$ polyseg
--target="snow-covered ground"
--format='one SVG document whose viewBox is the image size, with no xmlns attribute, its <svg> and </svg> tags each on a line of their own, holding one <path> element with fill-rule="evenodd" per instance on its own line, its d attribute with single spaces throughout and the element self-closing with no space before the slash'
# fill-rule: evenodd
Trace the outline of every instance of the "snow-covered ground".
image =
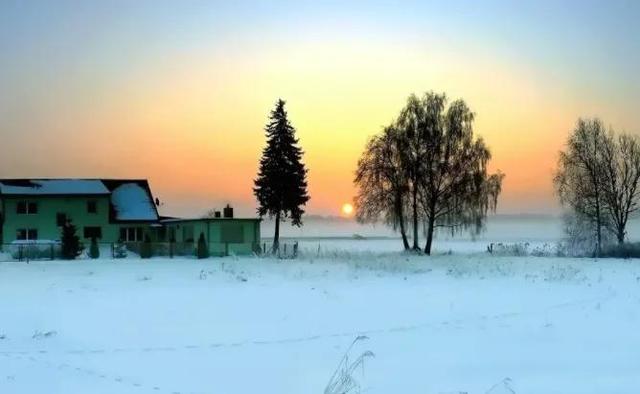
<svg viewBox="0 0 640 394">
<path fill-rule="evenodd" d="M 639 261 L 577 259 L 496 257 L 478 254 L 425 257 L 373 252 L 331 259 L 272 260 L 259 258 L 115 260 L 60 262 L 0 263 L 0 393 L 276 393 L 281 394 L 322 393 L 348 346 L 359 336 L 367 336 L 350 351 L 350 361 L 369 349 L 376 355 L 352 374 L 366 393 L 583 393 L 637 393 L 640 386 L 640 269 Z"/>
</svg>

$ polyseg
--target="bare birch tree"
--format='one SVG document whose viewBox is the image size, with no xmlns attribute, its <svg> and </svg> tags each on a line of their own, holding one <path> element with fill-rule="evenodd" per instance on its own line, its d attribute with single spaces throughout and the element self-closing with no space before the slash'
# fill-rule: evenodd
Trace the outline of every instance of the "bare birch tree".
<svg viewBox="0 0 640 394">
<path fill-rule="evenodd" d="M 606 211 L 609 217 L 608 221 L 619 245 L 625 242 L 626 228 L 629 218 L 639 209 L 640 191 L 639 187 L 640 179 L 640 144 L 638 137 L 627 134 L 622 134 L 615 136 L 613 129 L 605 139 L 602 151 L 603 159 L 603 167 L 602 180 L 604 184 L 604 199 L 606 203 Z"/>
<path fill-rule="evenodd" d="M 423 125 L 424 156 L 419 181 L 419 191 L 426 242 L 424 252 L 430 255 L 435 229 L 443 228 L 453 233 L 465 230 L 477 233 L 483 229 L 488 211 L 496 209 L 498 197 L 504 176 L 501 172 L 494 174 L 488 174 L 487 165 L 491 157 L 490 151 L 481 138 L 475 138 L 473 132 L 474 115 L 463 100 L 456 100 L 445 110 L 446 96 L 428 93 L 422 99 L 426 114 Z"/>
<path fill-rule="evenodd" d="M 607 228 L 606 206 L 604 184 L 605 161 L 604 152 L 608 137 L 602 122 L 598 119 L 579 119 L 566 144 L 566 151 L 560 152 L 557 170 L 554 181 L 561 203 L 569 206 L 578 218 L 578 222 L 590 224 L 591 229 L 595 239 L 593 252 L 596 257 L 600 256 L 602 248 L 603 230 Z"/>
<path fill-rule="evenodd" d="M 432 128 L 440 128 L 441 119 L 440 115 L 446 105 L 446 96 L 443 94 L 427 93 L 422 99 L 414 95 L 410 96 L 397 121 L 397 126 L 403 136 L 404 146 L 401 152 L 404 171 L 408 180 L 409 192 L 409 202 L 412 220 L 413 236 L 413 250 L 420 250 L 419 241 L 419 225 L 423 218 L 423 211 L 420 206 L 420 189 L 425 177 L 425 163 L 428 162 L 429 147 L 432 142 L 428 139 L 433 132 Z"/>
<path fill-rule="evenodd" d="M 355 182 L 360 187 L 356 199 L 357 217 L 362 221 L 378 217 L 383 212 L 388 223 L 400 226 L 405 250 L 409 247 L 404 231 L 404 216 L 411 218 L 413 230 L 413 250 L 420 250 L 418 235 L 421 224 L 426 238 L 425 253 L 430 254 L 435 230 L 441 227 L 453 232 L 462 230 L 481 231 L 489 210 L 495 210 L 504 175 L 500 172 L 491 175 L 487 173 L 487 165 L 492 155 L 482 139 L 473 137 L 473 125 L 474 115 L 462 100 L 455 101 L 447 108 L 446 95 L 430 92 L 419 98 L 414 95 L 410 96 L 397 121 L 385 130 L 383 134 L 370 140 L 358 165 Z"/>
<path fill-rule="evenodd" d="M 407 197 L 408 185 L 400 158 L 401 142 L 399 133 L 393 125 L 384 129 L 383 133 L 370 139 L 364 152 L 358 163 L 355 180 L 359 190 L 355 199 L 356 213 L 356 219 L 360 222 L 376 222 L 382 219 L 396 230 L 400 231 L 405 250 L 410 248 L 407 237 L 404 211 Z"/>
</svg>

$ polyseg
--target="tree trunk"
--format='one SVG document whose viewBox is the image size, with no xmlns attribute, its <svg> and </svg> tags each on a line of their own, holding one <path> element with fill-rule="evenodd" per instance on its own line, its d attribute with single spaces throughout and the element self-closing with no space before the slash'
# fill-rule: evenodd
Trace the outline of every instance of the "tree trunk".
<svg viewBox="0 0 640 394">
<path fill-rule="evenodd" d="M 417 193 L 417 189 L 414 183 L 412 194 L 413 194 L 412 199 L 413 221 L 413 250 L 420 250 L 418 239 L 418 214 Z"/>
<path fill-rule="evenodd" d="M 401 199 L 396 199 L 396 213 L 399 219 L 400 231 L 402 237 L 403 245 L 405 250 L 409 250 L 410 246 L 408 242 L 406 231 L 406 228 L 404 220 L 404 214 Z"/>
<path fill-rule="evenodd" d="M 410 247 L 406 233 L 406 231 L 404 221 L 402 218 L 400 221 L 400 230 L 402 238 L 403 244 L 405 250 L 409 250 L 411 248 Z"/>
<path fill-rule="evenodd" d="M 624 226 L 620 225 L 622 226 L 618 226 L 617 232 L 616 237 L 617 235 L 617 241 L 619 245 L 622 245 L 624 242 L 625 234 L 625 230 Z"/>
<path fill-rule="evenodd" d="M 431 213 L 428 220 L 428 225 L 426 237 L 427 237 L 426 245 L 424 250 L 425 254 L 430 255 L 431 253 L 432 242 L 433 238 L 434 226 L 434 221 L 433 216 Z"/>
<path fill-rule="evenodd" d="M 596 197 L 596 219 L 597 233 L 596 246 L 595 257 L 600 257 L 601 251 L 601 242 L 602 238 L 601 231 L 602 224 L 599 201 L 597 194 Z"/>
<path fill-rule="evenodd" d="M 272 254 L 276 254 L 278 252 L 279 248 L 279 239 L 280 219 L 280 211 L 276 214 L 275 223 L 275 230 L 272 248 Z"/>
</svg>

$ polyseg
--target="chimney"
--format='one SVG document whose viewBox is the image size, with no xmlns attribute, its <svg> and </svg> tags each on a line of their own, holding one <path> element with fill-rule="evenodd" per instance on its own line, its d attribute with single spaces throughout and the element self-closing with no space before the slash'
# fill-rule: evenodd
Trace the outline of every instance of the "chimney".
<svg viewBox="0 0 640 394">
<path fill-rule="evenodd" d="M 223 208 L 223 214 L 224 218 L 233 218 L 233 209 L 228 203 L 227 206 Z"/>
</svg>

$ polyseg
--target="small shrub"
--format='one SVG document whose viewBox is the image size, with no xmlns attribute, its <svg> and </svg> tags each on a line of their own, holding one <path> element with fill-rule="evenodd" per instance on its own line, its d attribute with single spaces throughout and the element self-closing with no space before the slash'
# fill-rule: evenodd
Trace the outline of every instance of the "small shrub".
<svg viewBox="0 0 640 394">
<path fill-rule="evenodd" d="M 92 237 L 90 246 L 89 251 L 89 257 L 92 259 L 98 259 L 100 256 L 99 246 L 98 245 L 96 237 Z"/>
<path fill-rule="evenodd" d="M 559 245 L 554 245 L 546 243 L 540 245 L 533 248 L 530 254 L 536 257 L 549 257 L 553 256 L 562 257 L 561 254 L 562 254 Z"/>
<path fill-rule="evenodd" d="M 336 394 L 359 393 L 361 388 L 360 383 L 355 378 L 353 373 L 361 367 L 362 367 L 364 376 L 364 363 L 366 359 L 375 357 L 374 353 L 370 351 L 365 351 L 355 358 L 350 358 L 350 352 L 355 344 L 360 341 L 368 339 L 366 336 L 358 336 L 349 347 L 340 361 L 324 390 L 324 394 Z"/>
<path fill-rule="evenodd" d="M 200 233 L 197 244 L 196 255 L 198 259 L 204 259 L 209 257 L 208 245 L 207 244 L 203 233 Z"/>
<path fill-rule="evenodd" d="M 113 247 L 113 257 L 116 258 L 126 258 L 127 256 L 127 250 L 126 246 L 122 240 L 118 240 L 118 241 Z"/>
<path fill-rule="evenodd" d="M 529 242 L 523 243 L 515 243 L 511 244 L 501 243 L 492 243 L 487 247 L 487 251 L 493 255 L 504 256 L 527 256 L 529 253 Z"/>
</svg>

